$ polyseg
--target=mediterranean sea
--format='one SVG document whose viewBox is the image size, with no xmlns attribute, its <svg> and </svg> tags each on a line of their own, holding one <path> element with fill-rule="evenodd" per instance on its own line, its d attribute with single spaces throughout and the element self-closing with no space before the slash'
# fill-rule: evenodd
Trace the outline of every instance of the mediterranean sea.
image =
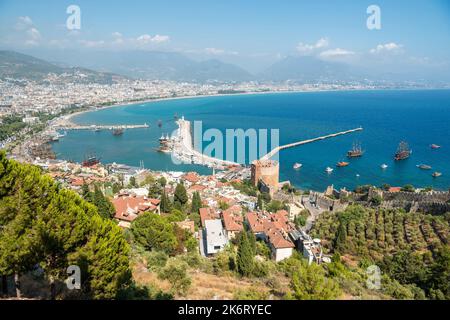
<svg viewBox="0 0 450 320">
<path fill-rule="evenodd" d="M 177 165 L 172 162 L 170 155 L 157 152 L 160 136 L 177 129 L 173 115 L 184 116 L 186 120 L 203 122 L 203 129 L 216 128 L 223 132 L 227 129 L 279 129 L 281 145 L 363 126 L 363 131 L 280 151 L 280 181 L 289 180 L 298 188 L 322 191 L 329 185 L 351 189 L 359 185 L 369 184 L 378 186 L 386 183 L 396 187 L 411 184 L 417 187 L 432 187 L 443 190 L 450 189 L 450 90 L 376 90 L 372 91 L 345 91 L 235 95 L 166 100 L 115 107 L 84 113 L 74 117 L 72 121 L 81 124 L 149 124 L 150 128 L 126 130 L 122 136 L 113 136 L 111 131 L 68 131 L 67 136 L 52 144 L 58 158 L 81 162 L 88 154 L 96 153 L 103 163 L 121 163 L 138 167 L 142 159 L 146 168 L 154 170 L 195 171 L 204 174 L 212 173 L 211 169 L 194 165 Z M 400 141 L 407 141 L 412 151 L 411 157 L 403 161 L 394 161 L 394 154 Z M 365 151 L 363 157 L 347 160 L 346 154 L 355 141 L 359 141 Z M 349 166 L 341 168 L 335 166 L 338 161 L 349 161 Z M 431 165 L 432 170 L 420 170 L 418 164 Z M 302 169 L 294 170 L 292 166 L 297 162 L 303 164 Z M 435 171 L 442 172 L 442 176 L 434 179 L 431 174 Z M 325 172 L 327 166 L 335 169 L 330 175 Z M 430 149 L 431 144 L 441 145 L 441 149 Z M 389 165 L 385 170 L 381 169 L 382 164 Z M 162 127 L 158 127 L 158 120 L 162 120 Z"/>
</svg>

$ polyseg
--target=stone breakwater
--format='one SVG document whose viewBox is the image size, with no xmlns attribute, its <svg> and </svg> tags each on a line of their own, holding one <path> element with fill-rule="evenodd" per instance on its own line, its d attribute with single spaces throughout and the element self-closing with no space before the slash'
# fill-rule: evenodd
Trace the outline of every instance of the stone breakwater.
<svg viewBox="0 0 450 320">
<path fill-rule="evenodd" d="M 192 134 L 191 131 L 191 122 L 186 120 L 184 118 L 177 120 L 178 129 L 175 134 L 171 138 L 171 145 L 172 155 L 178 160 L 184 163 L 188 163 L 206 166 L 217 169 L 221 170 L 227 167 L 232 166 L 240 166 L 238 163 L 231 161 L 224 160 L 215 158 L 204 154 L 194 149 Z"/>
</svg>

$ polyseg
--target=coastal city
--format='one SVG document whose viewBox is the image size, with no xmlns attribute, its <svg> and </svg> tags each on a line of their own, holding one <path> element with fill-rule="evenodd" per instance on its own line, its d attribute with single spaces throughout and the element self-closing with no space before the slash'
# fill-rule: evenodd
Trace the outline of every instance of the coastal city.
<svg viewBox="0 0 450 320">
<path fill-rule="evenodd" d="M 445 39 L 448 21 L 431 12 L 425 19 L 422 39 L 413 39 L 390 20 L 382 37 L 370 37 L 381 30 L 377 19 L 380 8 L 372 4 L 355 20 L 353 10 L 332 3 L 334 14 L 347 24 L 331 25 L 332 16 L 312 4 L 298 3 L 281 6 L 261 2 L 259 9 L 242 2 L 242 13 L 224 2 L 199 6 L 195 3 L 112 5 L 108 17 L 100 16 L 101 4 L 81 1 L 66 8 L 44 1 L 44 7 L 62 11 L 60 20 L 31 4 L 17 6 L 10 1 L 0 4 L 0 17 L 15 27 L 0 31 L 0 300 L 169 300 L 181 308 L 162 310 L 168 314 L 210 316 L 214 310 L 196 308 L 191 300 L 230 300 L 229 306 L 247 307 L 239 316 L 250 315 L 252 302 L 278 313 L 281 300 L 302 314 L 309 306 L 296 304 L 298 300 L 450 300 L 450 173 L 449 160 L 450 82 L 445 44 L 427 49 L 436 33 Z M 215 22 L 198 27 L 177 19 L 187 13 L 198 23 L 207 16 Z M 406 9 L 415 12 L 427 12 L 427 6 L 416 4 Z M 280 32 L 266 28 L 269 14 Z M 248 15 L 248 24 L 235 18 L 238 13 Z M 314 316 L 328 313 L 313 306 Z M 404 6 L 385 6 L 403 13 Z M 219 10 L 228 17 L 226 21 L 216 15 Z M 295 35 L 299 21 L 307 21 Z M 48 29 L 42 19 L 58 28 Z M 432 7 L 440 12 L 444 10 L 440 4 Z"/>
</svg>

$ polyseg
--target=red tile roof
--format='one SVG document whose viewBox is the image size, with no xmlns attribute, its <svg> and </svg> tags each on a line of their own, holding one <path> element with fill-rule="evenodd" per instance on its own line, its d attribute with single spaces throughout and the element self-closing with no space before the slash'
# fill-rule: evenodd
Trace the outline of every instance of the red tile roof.
<svg viewBox="0 0 450 320">
<path fill-rule="evenodd" d="M 235 205 L 226 210 L 222 211 L 222 216 L 224 223 L 225 230 L 230 231 L 242 231 L 243 229 L 243 218 L 241 214 L 242 210 L 240 206 L 236 205 Z"/>
<path fill-rule="evenodd" d="M 189 190 L 190 191 L 198 191 L 200 192 L 206 189 L 208 187 L 201 185 L 194 185 L 190 187 Z"/>
<path fill-rule="evenodd" d="M 186 174 L 183 177 L 183 179 L 192 183 L 197 183 L 199 180 L 199 175 L 195 172 L 190 172 Z"/>
<path fill-rule="evenodd" d="M 289 222 L 288 217 L 288 212 L 284 210 L 280 210 L 276 213 L 256 212 L 251 212 L 247 213 L 246 217 L 249 224 L 251 230 L 255 233 L 263 233 L 267 236 L 268 240 L 273 246 L 275 248 L 293 248 L 294 244 L 290 240 L 287 233 L 293 230 L 293 228 Z"/>
<path fill-rule="evenodd" d="M 120 196 L 112 200 L 116 212 L 115 217 L 116 219 L 130 222 L 137 218 L 141 213 L 155 211 L 161 200 L 155 199 L 150 199 L 146 197 L 140 196 L 141 197 L 135 196 L 123 195 L 125 196 Z"/>
<path fill-rule="evenodd" d="M 200 208 L 199 211 L 201 220 L 201 224 L 203 228 L 205 225 L 205 221 L 208 220 L 214 220 L 219 218 L 218 214 L 212 209 L 208 208 Z"/>
</svg>

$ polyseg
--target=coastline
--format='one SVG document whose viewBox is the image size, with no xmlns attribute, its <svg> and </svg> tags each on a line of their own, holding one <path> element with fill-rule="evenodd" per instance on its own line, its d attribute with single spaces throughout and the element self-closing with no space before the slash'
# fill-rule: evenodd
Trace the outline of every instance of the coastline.
<svg viewBox="0 0 450 320">
<path fill-rule="evenodd" d="M 247 96 L 255 95 L 268 94 L 267 99 L 272 95 L 272 99 L 277 99 L 277 94 L 281 94 L 286 93 L 288 98 L 290 93 L 294 94 L 292 96 L 294 100 L 296 96 L 294 93 L 304 93 L 316 92 L 318 93 L 317 97 L 323 97 L 321 96 L 327 97 L 327 95 L 321 95 L 320 92 L 334 92 L 347 91 L 351 92 L 348 95 L 343 93 L 342 97 L 350 97 L 355 96 L 359 97 L 360 95 L 365 96 L 367 95 L 367 100 L 377 91 L 376 96 L 380 95 L 384 95 L 384 91 L 386 91 L 386 95 L 388 93 L 386 90 L 380 89 L 370 89 L 372 90 L 363 89 L 357 90 L 353 89 L 351 90 L 318 90 L 288 91 L 280 91 L 250 92 L 231 94 L 214 94 L 208 95 L 182 96 L 161 98 L 146 100 L 144 100 L 137 102 L 136 101 L 124 103 L 117 103 L 110 105 L 108 105 L 98 109 L 94 108 L 75 113 L 70 115 L 65 115 L 68 117 L 74 117 L 78 114 L 81 114 L 85 112 L 92 112 L 115 107 L 132 105 L 136 106 L 137 113 L 142 112 L 152 114 L 153 112 L 151 107 L 151 103 L 148 103 L 148 105 L 142 106 L 145 102 L 145 101 L 150 102 L 156 102 L 168 100 L 192 99 L 197 98 L 220 96 L 227 97 L 225 96 L 236 95 L 240 96 L 249 95 Z M 403 89 L 387 90 L 392 92 L 393 98 L 399 95 L 403 95 L 404 91 L 406 95 L 409 91 L 412 95 L 416 91 L 424 91 L 425 95 L 427 93 L 425 91 L 436 91 L 436 95 L 440 91 L 447 96 L 447 94 L 443 92 L 448 90 L 431 90 L 433 89 L 425 90 L 408 90 L 401 88 Z M 418 187 L 425 187 L 432 184 L 435 190 L 446 190 L 448 186 L 442 186 L 441 182 L 437 183 L 437 179 L 432 181 L 423 183 L 419 182 L 415 183 L 412 179 L 411 182 Z M 298 99 L 315 99 L 315 95 L 311 96 L 307 95 L 297 95 Z M 311 186 L 300 184 L 298 184 L 293 181 L 295 186 L 297 186 L 301 189 L 305 188 L 310 190 Z M 215 100 L 211 99 L 207 100 L 209 104 L 220 103 L 224 99 L 219 99 Z M 394 182 L 390 182 L 395 186 L 400 186 L 409 182 L 406 182 L 399 182 L 401 183 Z M 158 104 L 152 107 L 159 109 L 165 107 L 165 104 Z M 344 184 L 344 186 L 348 186 L 351 188 L 353 187 L 353 180 L 349 182 L 352 184 L 352 185 L 347 185 L 347 181 L 342 181 Z M 102 113 L 95 115 L 99 120 L 97 121 L 102 121 Z M 312 190 L 322 190 L 322 188 L 317 186 L 312 188 Z M 241 98 L 237 97 L 236 99 L 233 99 L 233 101 L 241 101 Z M 83 118 L 76 122 L 78 123 L 83 123 L 84 116 Z M 192 101 L 188 104 L 195 106 L 196 102 L 192 102 Z M 376 184 L 378 180 L 373 181 L 368 183 Z M 429 163 L 434 167 L 439 168 L 437 164 L 433 166 L 433 163 Z M 89 124 L 92 120 L 86 118 L 86 120 Z M 183 171 L 190 171 L 185 167 Z M 437 185 L 433 185 L 435 180 Z M 350 91 L 358 91 L 354 93 Z M 202 100 L 198 100 L 199 104 Z M 384 163 L 380 159 L 380 163 Z M 433 92 L 429 94 L 434 95 Z M 388 177 L 384 179 L 391 179 Z M 425 163 L 428 163 L 424 159 Z M 193 119 L 187 119 L 190 120 L 195 120 Z M 246 97 L 242 99 L 247 99 Z M 435 140 L 431 142 L 436 142 Z M 323 170 L 319 172 L 322 173 Z M 410 177 L 415 179 L 415 177 Z M 350 178 L 346 180 L 351 180 Z M 416 163 L 422 163 L 423 161 L 421 162 Z M 171 105 L 171 103 L 168 104 Z"/>
<path fill-rule="evenodd" d="M 85 106 L 89 109 L 72 113 L 61 117 L 72 123 L 71 119 L 81 114 L 99 111 L 112 108 L 121 107 L 144 104 L 150 104 L 153 102 L 157 102 L 177 100 L 214 97 L 237 96 L 245 96 L 271 94 L 307 93 L 317 93 L 340 92 L 377 91 L 385 90 L 392 91 L 419 91 L 446 90 L 450 90 L 450 88 L 393 88 L 348 88 L 346 89 L 326 89 L 308 90 L 262 91 L 253 91 L 238 93 L 232 93 L 226 94 L 222 93 L 199 95 L 191 95 L 171 97 L 166 97 L 150 99 L 146 99 L 138 101 L 126 102 L 117 102 L 110 105 L 100 107 L 92 106 Z M 54 121 L 61 119 L 59 118 Z"/>
</svg>

